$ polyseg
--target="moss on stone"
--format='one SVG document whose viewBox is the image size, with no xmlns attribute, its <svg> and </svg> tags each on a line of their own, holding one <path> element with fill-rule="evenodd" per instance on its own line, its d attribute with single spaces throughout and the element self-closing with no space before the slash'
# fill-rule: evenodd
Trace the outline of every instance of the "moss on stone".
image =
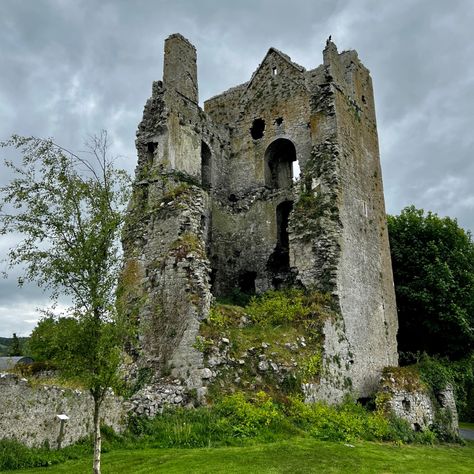
<svg viewBox="0 0 474 474">
<path fill-rule="evenodd" d="M 206 255 L 201 239 L 194 233 L 190 232 L 183 232 L 170 246 L 170 253 L 175 256 L 177 261 L 184 259 L 191 254 L 194 254 L 194 257 L 204 258 Z"/>
<path fill-rule="evenodd" d="M 383 371 L 383 377 L 386 384 L 392 388 L 399 390 L 403 390 L 411 392 L 417 391 L 424 392 L 428 391 L 428 386 L 422 381 L 418 367 L 411 365 L 413 366 L 397 367 L 386 367 Z"/>
<path fill-rule="evenodd" d="M 238 390 L 251 393 L 257 390 L 263 390 L 280 399 L 290 393 L 300 393 L 302 383 L 317 383 L 321 374 L 322 364 L 323 334 L 322 329 L 324 320 L 333 316 L 330 296 L 319 292 L 293 289 L 282 291 L 271 291 L 258 297 L 254 297 L 246 307 L 224 304 L 215 304 L 210 311 L 209 318 L 201 326 L 199 339 L 194 346 L 204 353 L 207 363 L 216 368 L 217 375 L 209 387 L 211 399 Z"/>
</svg>

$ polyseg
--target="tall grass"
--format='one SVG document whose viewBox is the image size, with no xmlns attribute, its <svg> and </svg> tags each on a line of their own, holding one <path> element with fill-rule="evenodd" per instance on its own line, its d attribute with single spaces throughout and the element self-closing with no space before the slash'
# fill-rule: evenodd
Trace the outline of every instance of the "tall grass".
<svg viewBox="0 0 474 474">
<path fill-rule="evenodd" d="M 275 403 L 266 393 L 260 392 L 250 398 L 243 393 L 237 393 L 223 398 L 212 407 L 201 407 L 193 410 L 179 409 L 166 411 L 153 419 L 132 417 L 127 432 L 119 435 L 107 427 L 103 427 L 103 452 L 121 449 L 222 447 L 257 444 L 299 437 L 307 437 L 321 440 L 350 442 L 361 440 L 395 441 L 399 444 L 409 442 L 432 443 L 437 440 L 432 432 L 415 433 L 404 420 L 384 418 L 379 412 L 371 412 L 355 402 L 348 401 L 338 406 L 331 406 L 321 403 L 307 405 L 297 398 L 289 398 L 283 403 Z M 58 451 L 46 448 L 30 449 L 15 441 L 1 440 L 0 445 L 0 470 L 39 466 L 46 466 L 86 456 L 91 454 L 91 441 L 86 440 Z"/>
</svg>

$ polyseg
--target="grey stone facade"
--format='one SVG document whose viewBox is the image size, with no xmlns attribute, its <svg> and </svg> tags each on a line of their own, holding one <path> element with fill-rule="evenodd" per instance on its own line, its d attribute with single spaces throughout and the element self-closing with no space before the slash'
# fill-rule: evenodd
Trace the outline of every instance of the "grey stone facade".
<svg viewBox="0 0 474 474">
<path fill-rule="evenodd" d="M 178 33 L 166 39 L 163 81 L 155 82 L 137 132 L 138 166 L 123 239 L 125 262 L 120 301 L 129 317 L 137 322 L 139 341 L 132 344 L 138 366 L 154 367 L 158 377 L 167 376 L 182 379 L 188 388 L 201 390 L 207 384 L 209 370 L 200 351 L 194 347 L 200 324 L 207 318 L 212 297 L 225 295 L 235 289 L 251 294 L 294 285 L 332 293 L 341 317 L 325 323 L 324 373 L 320 383 L 303 387 L 308 400 L 324 399 L 335 403 L 350 391 L 359 398 L 374 393 L 383 367 L 398 364 L 396 344 L 397 318 L 384 203 L 371 77 L 354 51 L 341 52 L 329 41 L 323 53 L 323 64 L 308 71 L 272 47 L 249 81 L 206 101 L 203 110 L 198 105 L 196 49 Z"/>
<path fill-rule="evenodd" d="M 93 432 L 93 399 L 87 391 L 75 390 L 31 382 L 14 374 L 0 372 L 0 438 L 15 439 L 31 447 L 38 447 L 47 445 L 52 448 L 63 447 L 73 443 Z M 125 427 L 126 419 L 126 412 L 121 399 L 109 394 L 103 402 L 102 411 L 103 417 L 102 422 L 119 432 Z M 58 415 L 65 415 L 69 418 L 65 422 L 61 433 L 61 421 Z"/>
</svg>

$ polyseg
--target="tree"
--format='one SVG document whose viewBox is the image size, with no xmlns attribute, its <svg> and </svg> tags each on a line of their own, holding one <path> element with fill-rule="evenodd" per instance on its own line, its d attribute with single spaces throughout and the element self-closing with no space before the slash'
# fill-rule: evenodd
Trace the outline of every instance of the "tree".
<svg viewBox="0 0 474 474">
<path fill-rule="evenodd" d="M 66 337 L 66 335 L 74 334 L 76 328 L 77 320 L 71 317 L 56 317 L 51 315 L 47 315 L 41 319 L 33 330 L 28 340 L 27 345 L 28 351 L 35 361 L 40 362 L 53 363 L 54 367 L 62 366 L 62 354 L 66 350 L 62 347 L 67 343 L 70 344 L 70 336 Z"/>
<path fill-rule="evenodd" d="M 21 356 L 22 354 L 21 345 L 20 347 L 20 342 L 15 332 L 13 335 L 11 345 L 9 352 L 9 356 Z"/>
<path fill-rule="evenodd" d="M 398 345 L 401 352 L 426 352 L 432 355 L 447 356 L 452 359 L 458 359 L 472 352 L 474 348 L 474 244 L 469 233 L 458 226 L 457 221 L 448 217 L 442 218 L 431 212 L 426 213 L 412 206 L 404 209 L 399 216 L 388 216 L 388 225 L 399 319 Z"/>
<path fill-rule="evenodd" d="M 14 173 L 14 178 L 0 190 L 3 200 L 0 209 L 0 234 L 13 233 L 21 235 L 22 241 L 8 251 L 10 265 L 23 265 L 25 269 L 24 279 L 35 282 L 49 292 L 55 301 L 60 294 L 72 298 L 72 306 L 66 315 L 74 322 L 62 325 L 66 332 L 56 339 L 55 359 L 65 377 L 78 379 L 91 393 L 94 404 L 94 450 L 93 473 L 100 473 L 101 436 L 100 431 L 100 409 L 109 388 L 118 382 L 118 367 L 120 359 L 121 325 L 114 308 L 114 294 L 120 263 L 118 239 L 123 221 L 123 209 L 129 198 L 129 177 L 124 171 L 115 169 L 108 155 L 107 133 L 103 132 L 97 137 L 93 137 L 88 143 L 87 151 L 78 155 L 70 152 L 49 140 L 14 135 L 0 146 L 16 148 L 21 154 L 21 166 L 6 160 L 5 165 Z"/>
</svg>

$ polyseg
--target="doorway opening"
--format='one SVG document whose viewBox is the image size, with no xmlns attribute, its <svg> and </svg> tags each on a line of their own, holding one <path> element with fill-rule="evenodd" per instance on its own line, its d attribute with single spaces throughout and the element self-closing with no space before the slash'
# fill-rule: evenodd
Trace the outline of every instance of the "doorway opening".
<svg viewBox="0 0 474 474">
<path fill-rule="evenodd" d="M 277 206 L 276 211 L 277 242 L 274 250 L 269 259 L 267 265 L 268 270 L 275 274 L 286 273 L 290 271 L 289 244 L 289 236 L 288 229 L 289 217 L 293 207 L 292 201 L 284 201 Z"/>
<path fill-rule="evenodd" d="M 248 295 L 254 295 L 256 292 L 256 281 L 257 273 L 253 271 L 245 271 L 239 275 L 238 282 L 240 292 L 244 293 Z"/>
<path fill-rule="evenodd" d="M 203 188 L 207 190 L 211 189 L 212 181 L 211 153 L 209 146 L 203 140 L 201 143 L 201 183 Z"/>
</svg>

